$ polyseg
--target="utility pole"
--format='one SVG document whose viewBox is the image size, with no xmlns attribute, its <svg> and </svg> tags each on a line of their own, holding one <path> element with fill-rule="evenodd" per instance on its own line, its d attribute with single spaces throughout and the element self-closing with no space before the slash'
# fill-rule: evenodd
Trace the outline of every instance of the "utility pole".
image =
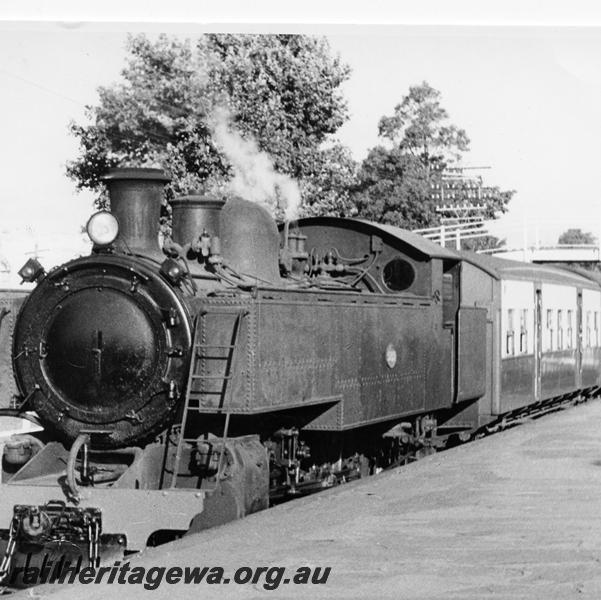
<svg viewBox="0 0 601 600">
<path fill-rule="evenodd" d="M 51 250 L 48 248 L 39 248 L 39 245 L 37 239 L 34 244 L 34 249 L 33 251 L 25 252 L 26 255 L 32 255 L 36 260 L 40 259 L 40 253 L 45 252 Z"/>
</svg>

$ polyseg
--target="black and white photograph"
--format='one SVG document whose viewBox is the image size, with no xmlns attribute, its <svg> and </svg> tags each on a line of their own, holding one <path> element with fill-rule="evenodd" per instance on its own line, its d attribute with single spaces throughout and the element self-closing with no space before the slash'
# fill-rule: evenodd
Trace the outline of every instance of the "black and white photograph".
<svg viewBox="0 0 601 600">
<path fill-rule="evenodd" d="M 350 598 L 416 600 L 599 599 L 601 588 L 601 13 L 584 2 L 537 12 L 534 2 L 486 10 L 469 1 L 429 9 L 310 2 L 289 12 L 273 3 L 223 8 L 183 1 L 169 5 L 82 7 L 0 10 L 0 503 L 0 594 L 20 598 Z"/>
</svg>

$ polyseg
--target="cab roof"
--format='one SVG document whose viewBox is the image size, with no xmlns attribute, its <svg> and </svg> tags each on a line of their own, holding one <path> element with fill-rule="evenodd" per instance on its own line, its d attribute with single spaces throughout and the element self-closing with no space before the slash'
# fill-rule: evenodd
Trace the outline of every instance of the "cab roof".
<svg viewBox="0 0 601 600">
<path fill-rule="evenodd" d="M 462 260 L 455 251 L 443 247 L 419 235 L 391 225 L 376 223 L 367 220 L 350 218 L 326 217 L 308 217 L 297 220 L 298 227 L 307 226 L 317 226 L 321 225 L 330 227 L 359 229 L 364 231 L 367 235 L 375 235 L 391 237 L 411 247 L 421 254 L 428 258 L 434 258 L 457 261 Z"/>
</svg>

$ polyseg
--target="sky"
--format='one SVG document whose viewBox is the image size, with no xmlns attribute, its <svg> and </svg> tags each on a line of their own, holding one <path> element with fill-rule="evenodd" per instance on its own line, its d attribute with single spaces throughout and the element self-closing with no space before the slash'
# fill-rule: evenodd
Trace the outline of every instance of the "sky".
<svg viewBox="0 0 601 600">
<path fill-rule="evenodd" d="M 368 149 L 377 143 L 377 121 L 381 115 L 389 115 L 410 86 L 425 80 L 442 93 L 442 103 L 450 115 L 450 121 L 466 130 L 471 140 L 471 150 L 464 160 L 465 165 L 492 167 L 482 172 L 485 181 L 516 192 L 509 211 L 494 229 L 512 245 L 522 243 L 526 224 L 528 243 L 533 243 L 537 233 L 541 243 L 554 243 L 560 233 L 569 227 L 580 227 L 598 236 L 601 232 L 601 196 L 598 176 L 601 158 L 601 28 L 412 28 L 383 30 L 381 34 L 333 35 L 330 41 L 354 70 L 345 90 L 351 112 L 350 121 L 340 130 L 340 138 L 352 148 L 357 158 L 362 158 Z"/>
<path fill-rule="evenodd" d="M 454 124 L 467 130 L 472 147 L 463 164 L 492 167 L 483 173 L 486 182 L 517 191 L 507 214 L 495 225 L 494 232 L 515 247 L 525 241 L 552 244 L 567 227 L 577 227 L 601 235 L 601 195 L 598 174 L 601 161 L 601 28 L 567 27 L 474 27 L 374 26 L 302 26 L 303 33 L 326 34 L 333 49 L 353 70 L 343 89 L 351 117 L 336 135 L 360 161 L 377 142 L 377 125 L 381 116 L 390 114 L 410 86 L 425 80 L 442 93 L 442 102 Z M 126 31 L 163 31 L 195 37 L 201 29 L 185 25 L 58 23 L 0 23 L 0 173 L 0 257 L 50 248 L 67 256 L 83 248 L 81 230 L 92 211 L 93 194 L 78 192 L 65 174 L 65 163 L 77 155 L 77 140 L 68 133 L 69 121 L 84 122 L 84 106 L 97 103 L 97 87 L 118 81 L 124 63 Z"/>
</svg>

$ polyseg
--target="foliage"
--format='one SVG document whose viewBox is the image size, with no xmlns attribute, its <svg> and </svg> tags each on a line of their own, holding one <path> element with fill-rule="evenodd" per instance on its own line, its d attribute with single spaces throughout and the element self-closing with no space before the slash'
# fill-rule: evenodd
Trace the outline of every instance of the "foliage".
<svg viewBox="0 0 601 600">
<path fill-rule="evenodd" d="M 461 240 L 461 249 L 476 252 L 483 250 L 501 248 L 505 245 L 505 240 L 500 239 L 495 236 L 489 235 L 471 239 Z"/>
<path fill-rule="evenodd" d="M 418 158 L 427 169 L 444 164 L 450 159 L 458 159 L 469 147 L 469 139 L 465 131 L 453 125 L 446 124 L 449 115 L 440 103 L 441 94 L 425 81 L 420 85 L 410 87 L 409 92 L 395 108 L 392 116 L 381 118 L 379 125 L 379 136 L 389 140 L 400 149 Z"/>
<path fill-rule="evenodd" d="M 356 165 L 348 148 L 339 144 L 318 151 L 313 154 L 312 159 L 307 161 L 311 166 L 308 177 L 305 177 L 302 183 L 302 196 L 306 199 L 301 211 L 303 216 L 324 216 L 347 217 L 356 216 L 357 210 L 350 193 L 356 181 Z"/>
<path fill-rule="evenodd" d="M 585 232 L 578 228 L 570 228 L 561 234 L 558 239 L 558 244 L 574 245 L 585 244 L 595 244 L 597 241 L 596 237 L 590 232 Z"/>
<path fill-rule="evenodd" d="M 232 165 L 214 138 L 215 110 L 226 112 L 231 126 L 245 138 L 255 138 L 259 151 L 266 151 L 273 160 L 276 171 L 300 179 L 310 210 L 318 210 L 319 202 L 325 202 L 329 210 L 336 210 L 332 185 L 325 183 L 327 173 L 342 184 L 348 181 L 354 164 L 342 150 L 323 150 L 322 146 L 347 118 L 347 109 L 339 88 L 349 75 L 349 68 L 331 54 L 326 39 L 300 35 L 254 35 L 210 34 L 202 36 L 195 44 L 162 35 L 153 41 L 142 35 L 129 38 L 127 63 L 120 83 L 99 89 L 99 105 L 87 108 L 88 124 L 71 124 L 71 130 L 80 142 L 81 156 L 68 165 L 67 172 L 80 188 L 101 189 L 100 178 L 110 166 L 156 166 L 166 169 L 173 178 L 171 194 L 181 194 L 222 187 L 232 178 Z"/>
<path fill-rule="evenodd" d="M 358 180 L 353 198 L 360 216 L 369 220 L 397 225 L 409 228 L 427 227 L 436 217 L 434 203 L 425 201 L 430 191 L 430 187 L 428 175 L 419 159 L 397 147 L 389 149 L 382 146 L 377 146 L 371 150 L 359 169 Z"/>
<path fill-rule="evenodd" d="M 380 145 L 372 149 L 358 170 L 358 180 L 353 193 L 353 198 L 360 216 L 410 229 L 439 226 L 441 215 L 435 209 L 444 202 L 433 193 L 446 184 L 443 175 L 447 167 L 460 158 L 469 148 L 469 139 L 465 131 L 448 122 L 449 116 L 441 104 L 441 94 L 424 81 L 421 85 L 411 87 L 408 93 L 395 108 L 393 115 L 382 117 L 379 124 L 379 135 L 388 145 Z M 486 186 L 483 201 L 486 210 L 481 214 L 486 219 L 493 219 L 507 210 L 507 205 L 514 193 L 495 187 Z M 462 186 L 459 177 L 452 204 L 473 203 L 468 185 Z M 470 242 L 468 246 L 479 249 L 496 246 L 499 242 L 493 235 Z"/>
<path fill-rule="evenodd" d="M 441 222 L 432 190 L 441 185 L 444 168 L 468 150 L 469 140 L 465 131 L 449 123 L 449 116 L 441 104 L 441 94 L 426 83 L 412 87 L 390 115 L 381 118 L 378 133 L 385 144 L 372 149 L 359 168 L 347 149 L 332 138 L 347 118 L 347 108 L 339 87 L 349 76 L 349 68 L 331 54 L 326 40 L 302 35 L 255 35 L 209 34 L 194 42 L 160 36 L 153 40 L 141 35 L 128 38 L 128 58 L 119 83 L 99 89 L 99 105 L 88 108 L 88 123 L 71 125 L 72 133 L 80 140 L 81 156 L 68 164 L 67 172 L 80 187 L 102 191 L 101 176 L 112 166 L 158 166 L 168 171 L 173 179 L 168 195 L 220 190 L 233 183 L 247 180 L 237 172 L 248 156 L 232 157 L 218 132 L 230 128 L 234 133 L 234 146 L 260 154 L 274 164 L 264 172 L 272 173 L 276 182 L 287 176 L 298 181 L 303 203 L 301 215 L 356 216 L 409 228 L 429 227 Z M 490 187 L 486 203 L 486 219 L 504 211 L 513 193 Z M 288 183 L 275 187 L 277 196 Z"/>
</svg>

